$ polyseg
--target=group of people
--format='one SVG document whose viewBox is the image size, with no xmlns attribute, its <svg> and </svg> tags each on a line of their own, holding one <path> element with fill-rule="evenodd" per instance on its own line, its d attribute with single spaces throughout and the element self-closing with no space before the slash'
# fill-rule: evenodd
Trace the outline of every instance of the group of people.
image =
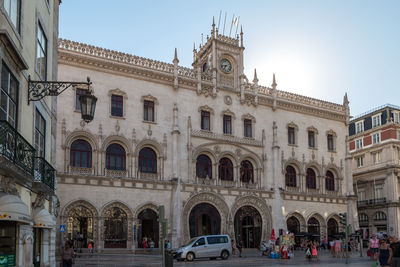
<svg viewBox="0 0 400 267">
<path fill-rule="evenodd" d="M 369 240 L 368 253 L 367 253 L 370 257 L 373 262 L 379 262 L 381 267 L 400 267 L 400 243 L 397 237 L 392 236 L 392 237 L 383 236 L 382 238 L 378 239 L 376 235 L 372 235 L 371 239 Z"/>
<path fill-rule="evenodd" d="M 152 238 L 143 237 L 142 242 L 142 247 L 145 253 L 146 251 L 146 249 L 149 248 L 150 252 L 152 252 L 155 246 L 155 242 L 152 239 Z"/>
<path fill-rule="evenodd" d="M 232 255 L 236 255 L 236 249 L 238 252 L 238 257 L 242 257 L 243 245 L 242 240 L 240 240 L 236 243 L 234 239 L 231 239 Z"/>
</svg>

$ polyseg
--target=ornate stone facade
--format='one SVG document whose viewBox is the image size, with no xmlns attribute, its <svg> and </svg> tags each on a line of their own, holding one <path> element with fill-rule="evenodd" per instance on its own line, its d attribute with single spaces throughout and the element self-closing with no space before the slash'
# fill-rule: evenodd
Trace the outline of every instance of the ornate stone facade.
<svg viewBox="0 0 400 267">
<path fill-rule="evenodd" d="M 156 232 L 148 232 L 158 205 L 164 205 L 169 225 L 169 237 L 174 248 L 188 240 L 192 233 L 226 233 L 237 239 L 250 234 L 243 229 L 250 225 L 260 240 L 269 238 L 272 229 L 287 229 L 286 220 L 293 215 L 298 220 L 301 231 L 307 231 L 309 219 L 316 224 L 321 239 L 327 235 L 327 219 L 338 218 L 338 213 L 348 210 L 348 195 L 352 190 L 346 181 L 352 177 L 345 171 L 346 149 L 345 141 L 349 111 L 348 102 L 341 105 L 277 90 L 275 78 L 271 87 L 261 87 L 256 76 L 250 83 L 243 71 L 243 33 L 236 39 L 220 35 L 214 25 L 210 36 L 204 45 L 194 52 L 193 70 L 179 66 L 176 51 L 172 64 L 165 63 L 66 40 L 59 40 L 59 78 L 90 76 L 98 99 L 95 118 L 90 124 L 80 126 L 79 111 L 74 110 L 75 94 L 67 91 L 59 100 L 58 117 L 59 184 L 59 193 L 63 209 L 82 198 L 93 204 L 99 212 L 106 203 L 124 203 L 127 209 L 129 230 L 124 234 L 128 250 L 136 248 L 142 243 L 138 236 L 154 236 Z M 78 166 L 71 145 L 76 139 L 86 141 L 92 147 L 89 167 Z M 110 117 L 109 91 L 124 92 L 123 119 Z M 110 161 L 114 155 L 107 151 L 111 144 L 119 144 L 125 151 L 121 158 L 126 163 L 115 170 Z M 103 226 L 99 217 L 94 241 L 98 249 L 104 249 Z M 288 126 L 296 123 L 295 144 L 288 144 Z M 335 150 L 328 150 L 326 133 L 335 132 Z M 307 133 L 310 129 L 316 133 L 316 147 L 308 147 Z M 225 72 L 220 65 L 221 59 L 230 62 L 231 70 Z M 327 171 L 334 175 L 331 187 L 327 187 Z M 239 222 L 236 214 L 245 207 L 250 207 L 243 214 Z M 193 212 L 203 203 L 208 211 Z M 230 125 L 224 125 L 224 116 L 230 117 Z M 289 178 L 288 167 L 295 170 L 294 176 Z M 224 133 L 224 127 L 232 127 L 229 134 Z M 315 177 L 308 177 L 309 169 L 314 171 Z M 309 179 L 313 179 L 315 187 L 310 187 Z M 293 184 L 288 183 L 288 179 L 295 179 Z M 257 246 L 249 241 L 246 246 Z M 209 214 L 215 214 L 217 218 L 210 218 Z M 257 214 L 253 218 L 249 214 Z"/>
</svg>

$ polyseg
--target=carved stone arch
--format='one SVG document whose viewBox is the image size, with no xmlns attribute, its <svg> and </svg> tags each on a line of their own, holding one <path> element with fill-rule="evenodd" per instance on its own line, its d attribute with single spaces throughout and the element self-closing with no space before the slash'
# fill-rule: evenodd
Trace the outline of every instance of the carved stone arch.
<svg viewBox="0 0 400 267">
<path fill-rule="evenodd" d="M 314 161 L 311 161 L 306 164 L 304 169 L 304 173 L 306 173 L 308 168 L 309 168 L 313 169 L 316 173 L 317 176 L 324 176 L 325 174 L 323 172 L 322 167 L 318 162 Z"/>
<path fill-rule="evenodd" d="M 207 148 L 203 146 L 198 146 L 192 153 L 192 160 L 195 162 L 198 156 L 202 154 L 204 154 L 208 156 L 211 160 L 213 164 L 216 163 L 217 155 L 215 153 L 211 148 Z"/>
<path fill-rule="evenodd" d="M 318 220 L 320 229 L 320 237 L 322 241 L 324 239 L 327 234 L 327 222 L 323 216 L 316 212 L 313 212 L 307 217 L 306 222 L 308 226 L 308 221 L 313 217 Z"/>
<path fill-rule="evenodd" d="M 340 222 L 340 216 L 336 213 L 331 213 L 326 219 L 326 223 L 328 226 L 328 222 L 330 219 L 334 219 L 337 223 L 338 227 L 338 231 L 340 232 L 344 232 L 344 228 Z"/>
<path fill-rule="evenodd" d="M 77 207 L 82 206 L 88 209 L 93 217 L 93 238 L 94 240 L 98 240 L 99 232 L 98 234 L 99 216 L 99 212 L 97 208 L 95 206 L 90 200 L 82 199 L 76 199 L 72 201 L 71 201 L 65 205 L 62 209 L 60 214 L 61 214 L 60 218 L 63 225 L 67 224 L 68 222 L 69 215 L 72 210 Z"/>
<path fill-rule="evenodd" d="M 133 155 L 134 157 L 138 157 L 139 155 L 140 150 L 144 148 L 145 147 L 149 147 L 153 149 L 157 155 L 157 157 L 162 157 L 166 158 L 165 156 L 165 152 L 162 145 L 160 143 L 153 139 L 142 139 L 136 146 Z"/>
<path fill-rule="evenodd" d="M 227 151 L 222 151 L 217 157 L 216 161 L 217 165 L 221 159 L 225 157 L 230 159 L 232 162 L 234 167 L 237 166 L 238 166 L 239 162 L 238 163 L 238 158 L 233 152 Z"/>
<path fill-rule="evenodd" d="M 326 176 L 326 172 L 329 171 L 330 171 L 334 174 L 334 178 L 337 179 L 337 178 L 341 179 L 343 178 L 342 175 L 341 171 L 339 167 L 332 163 L 329 163 L 325 168 L 324 173 L 321 175 Z"/>
<path fill-rule="evenodd" d="M 304 173 L 303 164 L 296 159 L 294 158 L 289 158 L 289 159 L 284 161 L 283 164 L 282 173 L 285 174 L 286 174 L 286 169 L 289 165 L 295 168 L 297 175 L 303 175 Z"/>
<path fill-rule="evenodd" d="M 183 237 L 185 239 L 184 242 L 188 241 L 190 237 L 189 224 L 189 216 L 192 209 L 197 205 L 203 203 L 207 203 L 212 205 L 216 208 L 219 213 L 221 217 L 221 234 L 228 234 L 228 224 L 231 220 L 229 214 L 229 208 L 225 201 L 223 197 L 217 194 L 210 192 L 201 192 L 192 196 L 184 203 L 182 215 Z"/>
<path fill-rule="evenodd" d="M 126 213 L 128 218 L 127 227 L 128 227 L 127 234 L 127 239 L 128 241 L 132 241 L 133 233 L 132 234 L 133 224 L 133 213 L 131 209 L 127 204 L 120 201 L 113 201 L 106 203 L 101 209 L 100 225 L 101 229 L 101 240 L 104 240 L 104 233 L 105 229 L 104 226 L 105 212 L 110 209 L 114 207 L 120 208 L 121 209 Z"/>
<path fill-rule="evenodd" d="M 89 142 L 90 146 L 91 145 L 94 152 L 98 150 L 99 146 L 97 139 L 91 132 L 83 130 L 77 130 L 79 131 L 74 131 L 67 135 L 67 136 L 65 139 L 64 146 L 68 148 L 70 148 L 72 144 L 75 140 L 82 139 Z"/>
<path fill-rule="evenodd" d="M 288 219 L 293 216 L 294 217 L 299 221 L 300 225 L 300 232 L 306 232 L 307 230 L 307 223 L 304 217 L 300 213 L 295 211 L 296 212 L 292 212 L 287 215 L 285 221 L 287 222 Z"/>
<path fill-rule="evenodd" d="M 265 240 L 269 239 L 269 234 L 271 233 L 272 225 L 272 218 L 271 207 L 267 205 L 264 199 L 256 196 L 250 195 L 245 196 L 241 196 L 237 198 L 232 206 L 230 216 L 231 220 L 229 222 L 229 227 L 232 233 L 228 233 L 232 236 L 234 236 L 234 221 L 235 216 L 239 209 L 245 206 L 249 206 L 253 207 L 258 211 L 261 216 L 262 222 L 262 233 L 261 240 Z"/>
<path fill-rule="evenodd" d="M 262 164 L 259 162 L 258 158 L 254 159 L 256 158 L 251 154 L 243 154 L 245 155 L 240 155 L 240 157 L 238 159 L 238 164 L 241 164 L 242 161 L 247 160 L 251 162 L 253 166 L 254 170 L 255 169 L 263 168 Z"/>
<path fill-rule="evenodd" d="M 158 214 L 158 205 L 157 205 L 152 202 L 147 202 L 143 204 L 139 206 L 138 206 L 134 213 L 134 218 L 137 219 L 138 219 L 139 214 L 143 211 L 147 209 L 151 209 L 153 211 L 157 214 Z"/>
<path fill-rule="evenodd" d="M 131 155 L 132 153 L 132 146 L 131 141 L 130 141 L 126 138 L 124 136 L 116 135 L 111 135 L 107 137 L 106 137 L 102 144 L 101 151 L 104 152 L 105 152 L 108 146 L 113 143 L 117 143 L 123 146 L 126 151 L 127 155 Z"/>
</svg>

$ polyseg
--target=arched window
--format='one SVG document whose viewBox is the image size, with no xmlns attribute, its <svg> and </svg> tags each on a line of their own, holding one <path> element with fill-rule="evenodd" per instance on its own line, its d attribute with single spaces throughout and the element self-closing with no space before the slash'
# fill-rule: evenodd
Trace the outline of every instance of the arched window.
<svg viewBox="0 0 400 267">
<path fill-rule="evenodd" d="M 92 166 L 92 147 L 87 141 L 79 139 L 74 141 L 71 145 L 70 154 L 70 165 L 76 167 L 80 167 L 91 168 Z"/>
<path fill-rule="evenodd" d="M 148 147 L 144 147 L 146 148 L 141 149 L 139 153 L 139 168 L 140 172 L 145 173 L 157 173 L 157 156 L 154 150 Z"/>
<path fill-rule="evenodd" d="M 369 221 L 368 215 L 364 213 L 360 213 L 359 216 L 359 222 L 361 223 L 365 222 L 364 223 Z"/>
<path fill-rule="evenodd" d="M 328 232 L 328 236 L 330 236 L 337 235 L 339 231 L 339 229 L 338 224 L 336 220 L 332 218 L 330 218 L 327 223 Z"/>
<path fill-rule="evenodd" d="M 292 187 L 296 187 L 296 170 L 290 165 L 286 167 L 286 171 L 285 180 L 286 186 Z"/>
<path fill-rule="evenodd" d="M 375 214 L 374 219 L 375 223 L 377 221 L 386 221 L 387 219 L 387 217 L 385 213 L 380 211 L 379 211 Z"/>
<path fill-rule="evenodd" d="M 106 168 L 110 170 L 124 170 L 126 169 L 125 164 L 125 149 L 120 145 L 115 143 L 108 146 L 106 152 Z"/>
<path fill-rule="evenodd" d="M 326 178 L 325 182 L 326 190 L 333 191 L 335 190 L 335 185 L 334 176 L 332 172 L 331 171 L 327 171 L 326 174 Z"/>
<path fill-rule="evenodd" d="M 316 189 L 316 175 L 313 169 L 309 168 L 307 169 L 306 178 L 306 184 L 307 188 L 312 189 Z"/>
<path fill-rule="evenodd" d="M 254 175 L 253 166 L 250 161 L 246 160 L 245 160 L 241 162 L 240 173 L 240 177 L 242 182 L 246 183 L 250 182 L 254 183 Z"/>
<path fill-rule="evenodd" d="M 208 176 L 211 180 L 212 176 L 212 165 L 211 161 L 209 157 L 203 154 L 202 154 L 197 157 L 196 166 L 196 173 L 197 177 L 201 178 L 205 178 Z"/>
<path fill-rule="evenodd" d="M 233 165 L 230 159 L 226 158 L 222 158 L 219 162 L 219 178 L 220 180 L 224 180 L 233 181 Z"/>
</svg>

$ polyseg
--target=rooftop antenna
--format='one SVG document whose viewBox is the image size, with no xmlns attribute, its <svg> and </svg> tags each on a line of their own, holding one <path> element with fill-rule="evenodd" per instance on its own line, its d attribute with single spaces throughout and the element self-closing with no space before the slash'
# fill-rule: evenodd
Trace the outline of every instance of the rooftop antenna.
<svg viewBox="0 0 400 267">
<path fill-rule="evenodd" d="M 218 23 L 218 28 L 217 26 L 218 30 L 220 27 L 220 23 L 222 10 L 220 10 L 219 18 Z"/>
<path fill-rule="evenodd" d="M 223 30 L 223 34 L 224 36 L 225 28 L 226 20 L 227 12 L 225 12 L 224 26 Z"/>
</svg>

